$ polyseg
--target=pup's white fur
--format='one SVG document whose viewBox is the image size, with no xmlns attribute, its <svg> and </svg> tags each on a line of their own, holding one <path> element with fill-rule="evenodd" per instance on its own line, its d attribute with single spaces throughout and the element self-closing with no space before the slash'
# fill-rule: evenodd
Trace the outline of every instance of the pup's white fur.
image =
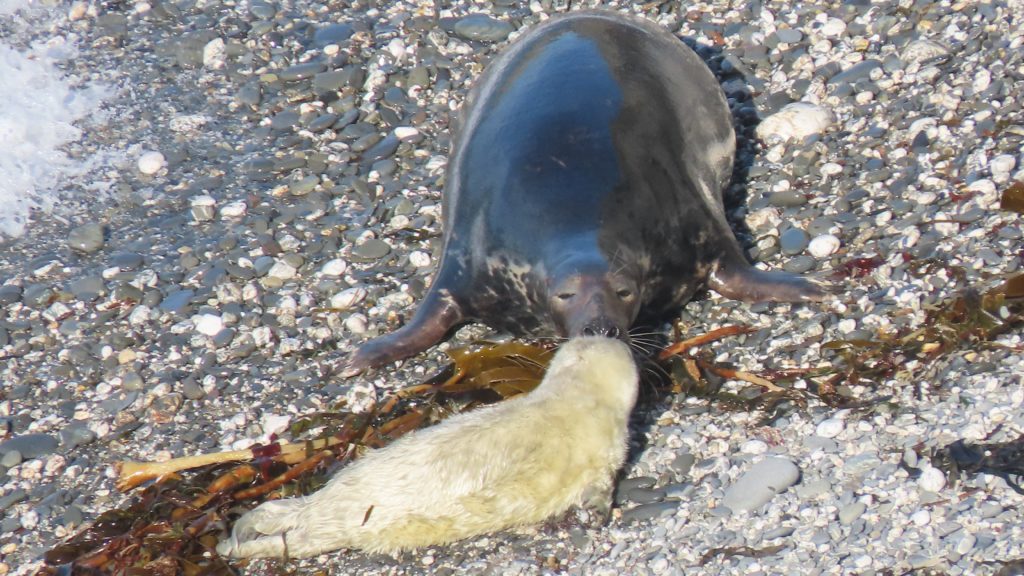
<svg viewBox="0 0 1024 576">
<path fill-rule="evenodd" d="M 529 394 L 454 417 L 370 453 L 340 471 L 328 484 L 311 496 L 267 502 L 240 517 L 231 536 L 217 547 L 221 555 L 239 557 L 305 557 L 341 548 L 356 548 L 374 552 L 390 552 L 449 542 L 510 527 L 537 523 L 580 504 L 608 510 L 615 473 L 626 458 L 628 417 L 636 400 L 638 381 L 637 368 L 625 343 L 605 338 L 577 338 L 561 346 L 540 386 Z"/>
</svg>

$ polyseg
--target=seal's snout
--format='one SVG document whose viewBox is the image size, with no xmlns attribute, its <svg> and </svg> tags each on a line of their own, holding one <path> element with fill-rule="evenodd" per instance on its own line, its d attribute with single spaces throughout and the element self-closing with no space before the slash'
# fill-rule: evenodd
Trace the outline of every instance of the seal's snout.
<svg viewBox="0 0 1024 576">
<path fill-rule="evenodd" d="M 583 327 L 580 333 L 584 336 L 600 336 L 615 339 L 623 339 L 626 333 L 614 323 L 610 318 L 603 317 L 594 320 Z"/>
</svg>

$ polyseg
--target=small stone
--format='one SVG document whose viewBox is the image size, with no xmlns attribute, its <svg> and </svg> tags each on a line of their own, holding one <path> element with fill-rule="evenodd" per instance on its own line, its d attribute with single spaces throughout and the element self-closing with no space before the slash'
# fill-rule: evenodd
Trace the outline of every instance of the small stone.
<svg viewBox="0 0 1024 576">
<path fill-rule="evenodd" d="M 139 156 L 137 163 L 138 170 L 143 174 L 150 175 L 156 174 L 167 164 L 164 155 L 158 151 L 148 151 Z"/>
<path fill-rule="evenodd" d="M 0 287 L 0 306 L 5 306 L 12 303 L 20 301 L 23 291 L 22 287 L 15 285 L 4 285 Z"/>
<path fill-rule="evenodd" d="M 354 34 L 355 30 L 351 24 L 345 23 L 333 23 L 317 28 L 313 37 L 314 46 L 321 48 L 333 44 L 338 45 L 347 40 Z"/>
<path fill-rule="evenodd" d="M 815 237 L 811 240 L 808 246 L 808 250 L 812 256 L 820 259 L 827 257 L 835 253 L 840 248 L 841 242 L 837 237 L 831 234 L 826 234 Z"/>
<path fill-rule="evenodd" d="M 790 28 L 784 28 L 776 30 L 776 37 L 782 42 L 789 44 L 794 44 L 798 42 L 803 38 L 803 34 L 798 30 Z"/>
<path fill-rule="evenodd" d="M 931 520 L 930 514 L 928 510 L 918 510 L 911 515 L 910 519 L 913 524 L 919 527 L 925 526 L 929 524 Z"/>
<path fill-rule="evenodd" d="M 330 302 L 330 307 L 338 311 L 344 311 L 348 310 L 362 302 L 365 298 L 367 294 L 366 289 L 358 286 L 346 289 L 331 297 Z"/>
<path fill-rule="evenodd" d="M 17 450 L 11 450 L 0 456 L 0 467 L 9 469 L 19 465 L 23 460 L 21 453 Z"/>
<path fill-rule="evenodd" d="M 196 331 L 207 336 L 213 336 L 219 333 L 223 328 L 223 322 L 220 316 L 212 314 L 201 314 L 192 318 Z"/>
<path fill-rule="evenodd" d="M 1012 172 L 1016 165 L 1016 161 L 1015 157 L 1009 154 L 1003 154 L 995 157 L 989 162 L 989 169 L 992 175 L 993 180 L 999 183 L 1005 183 L 1009 181 Z"/>
<path fill-rule="evenodd" d="M 820 32 L 827 37 L 834 37 L 842 35 L 846 30 L 847 26 L 846 22 L 839 18 L 833 17 L 827 20 L 824 25 L 820 28 Z"/>
<path fill-rule="evenodd" d="M 102 225 L 98 223 L 92 222 L 77 227 L 71 230 L 68 236 L 67 242 L 69 247 L 74 250 L 85 253 L 92 253 L 98 251 L 104 244 L 104 230 Z"/>
<path fill-rule="evenodd" d="M 781 457 L 772 457 L 761 461 L 752 467 L 733 484 L 727 488 L 721 503 L 733 511 L 754 510 L 761 507 L 777 495 L 796 483 L 800 476 L 800 469 L 789 460 Z"/>
<path fill-rule="evenodd" d="M 816 434 L 821 437 L 826 438 L 834 438 L 841 433 L 845 426 L 844 420 L 839 418 L 829 418 L 818 424 L 816 428 Z"/>
<path fill-rule="evenodd" d="M 943 45 L 933 40 L 926 38 L 922 38 L 910 42 L 904 49 L 901 55 L 902 59 L 907 62 L 920 62 L 934 59 L 949 54 L 949 49 Z"/>
<path fill-rule="evenodd" d="M 226 46 L 224 40 L 218 37 L 211 40 L 204 45 L 202 55 L 203 67 L 210 69 L 220 69 L 224 67 L 227 57 Z"/>
<path fill-rule="evenodd" d="M 320 270 L 322 274 L 327 276 L 338 277 L 342 275 L 346 272 L 348 265 L 345 260 L 336 258 L 326 262 Z"/>
<path fill-rule="evenodd" d="M 203 194 L 190 198 L 191 211 L 193 218 L 198 222 L 211 221 L 214 216 L 216 200 L 211 196 Z"/>
<path fill-rule="evenodd" d="M 621 521 L 625 523 L 644 521 L 673 515 L 680 505 L 678 501 L 671 500 L 668 501 L 645 504 L 623 511 Z"/>
<path fill-rule="evenodd" d="M 0 454 L 5 454 L 11 451 L 16 451 L 20 453 L 23 459 L 33 459 L 52 454 L 58 448 L 58 442 L 57 438 L 48 434 L 36 433 L 31 433 L 14 437 L 0 442 Z"/>
<path fill-rule="evenodd" d="M 176 314 L 182 314 L 186 313 L 190 306 L 194 291 L 190 290 L 182 290 L 168 294 L 160 303 L 159 308 L 161 312 Z"/>
<path fill-rule="evenodd" d="M 777 112 L 766 118 L 757 126 L 756 132 L 758 137 L 765 141 L 796 139 L 801 140 L 809 136 L 822 133 L 832 122 L 832 114 L 828 109 L 816 104 L 808 102 L 795 102 L 787 105 Z"/>
<path fill-rule="evenodd" d="M 808 235 L 804 230 L 797 228 L 791 228 L 781 234 L 779 238 L 780 248 L 784 254 L 793 255 L 800 253 L 808 246 Z"/>
<path fill-rule="evenodd" d="M 378 239 L 370 239 L 352 248 L 352 255 L 364 261 L 375 260 L 383 257 L 390 253 L 391 247 L 385 241 Z"/>
<path fill-rule="evenodd" d="M 280 280 L 288 280 L 295 277 L 297 274 L 297 269 L 283 260 L 276 260 L 267 272 L 268 277 Z"/>
<path fill-rule="evenodd" d="M 88 444 L 92 442 L 96 439 L 96 434 L 83 422 L 73 422 L 60 431 L 60 438 L 62 446 L 67 450 L 72 450 L 80 446 Z"/>
<path fill-rule="evenodd" d="M 867 506 L 863 502 L 854 502 L 843 507 L 837 515 L 841 525 L 848 526 L 865 513 Z"/>
<path fill-rule="evenodd" d="M 456 34 L 468 40 L 488 42 L 495 42 L 505 40 L 514 28 L 507 22 L 495 19 L 485 14 L 471 14 L 457 21 L 454 28 Z"/>
<path fill-rule="evenodd" d="M 247 211 L 247 205 L 245 201 L 239 200 L 225 204 L 220 210 L 221 219 L 230 218 L 237 218 L 245 215 Z"/>
<path fill-rule="evenodd" d="M 675 459 L 668 465 L 674 472 L 680 476 L 687 476 L 695 463 L 695 456 L 691 453 L 685 452 L 677 455 Z"/>
<path fill-rule="evenodd" d="M 944 488 L 946 484 L 946 477 L 942 470 L 929 466 L 923 469 L 921 474 L 917 481 L 920 489 L 930 492 L 938 492 Z"/>
<path fill-rule="evenodd" d="M 802 274 L 807 272 L 814 268 L 816 264 L 816 260 L 812 257 L 808 255 L 798 255 L 785 262 L 783 265 L 783 270 L 793 274 Z"/>
</svg>

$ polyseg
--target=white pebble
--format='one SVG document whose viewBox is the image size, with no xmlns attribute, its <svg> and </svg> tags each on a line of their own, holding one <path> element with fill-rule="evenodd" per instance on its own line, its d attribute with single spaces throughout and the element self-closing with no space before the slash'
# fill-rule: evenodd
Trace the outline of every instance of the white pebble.
<svg viewBox="0 0 1024 576">
<path fill-rule="evenodd" d="M 1000 183 L 1004 183 L 1008 181 L 1013 170 L 1016 166 L 1016 160 L 1013 155 L 1003 154 L 995 157 L 989 162 L 989 166 L 993 179 Z"/>
<path fill-rule="evenodd" d="M 165 157 L 158 151 L 149 151 L 144 153 L 138 158 L 137 163 L 138 170 L 142 173 L 148 175 L 153 175 L 160 171 L 166 164 Z"/>
<path fill-rule="evenodd" d="M 827 37 L 834 37 L 839 36 L 845 32 L 847 25 L 842 19 L 836 18 L 829 18 L 821 29 L 822 34 Z"/>
<path fill-rule="evenodd" d="M 825 234 L 816 237 L 809 242 L 808 249 L 809 253 L 817 258 L 823 258 L 833 254 L 838 250 L 841 244 L 840 240 L 835 236 L 831 234 Z"/>
<path fill-rule="evenodd" d="M 362 314 L 356 313 L 347 318 L 344 323 L 345 328 L 354 334 L 362 334 L 366 332 L 367 328 L 367 318 Z"/>
<path fill-rule="evenodd" d="M 930 523 L 931 519 L 930 514 L 928 510 L 919 510 L 911 515 L 910 519 L 912 523 L 919 527 L 923 527 Z"/>
<path fill-rule="evenodd" d="M 820 168 L 820 173 L 825 176 L 833 176 L 842 173 L 843 169 L 842 165 L 832 162 L 828 162 L 823 164 Z"/>
<path fill-rule="evenodd" d="M 223 206 L 220 211 L 222 218 L 231 218 L 240 217 L 246 214 L 247 208 L 245 201 L 239 200 L 228 203 Z"/>
<path fill-rule="evenodd" d="M 832 122 L 832 114 L 828 109 L 810 102 L 795 102 L 787 105 L 774 114 L 764 119 L 757 127 L 757 136 L 766 142 L 775 139 L 781 140 L 800 139 L 823 132 Z"/>
<path fill-rule="evenodd" d="M 909 43 L 904 49 L 901 56 L 904 61 L 909 62 L 920 62 L 950 53 L 945 46 L 927 38 L 922 38 Z"/>
<path fill-rule="evenodd" d="M 816 435 L 826 438 L 833 438 L 839 435 L 845 427 L 845 423 L 842 419 L 834 418 L 829 418 L 818 424 L 815 431 Z"/>
<path fill-rule="evenodd" d="M 991 74 L 986 68 L 981 68 L 976 73 L 972 83 L 972 87 L 975 92 L 981 92 L 987 89 L 991 83 Z"/>
<path fill-rule="evenodd" d="M 416 250 L 410 253 L 409 258 L 409 262 L 414 266 L 421 268 L 429 266 L 431 262 L 431 258 L 429 254 L 423 251 Z"/>
<path fill-rule="evenodd" d="M 214 206 L 216 203 L 215 199 L 209 195 L 204 194 L 202 195 L 198 195 L 190 198 L 190 206 Z"/>
<path fill-rule="evenodd" d="M 345 273 L 347 269 L 347 263 L 345 260 L 336 258 L 325 263 L 321 269 L 321 273 L 327 276 L 338 277 Z"/>
<path fill-rule="evenodd" d="M 331 308 L 341 311 L 347 310 L 357 305 L 363 301 L 367 295 L 366 289 L 361 287 L 351 287 L 340 292 L 331 297 L 330 302 Z"/>
<path fill-rule="evenodd" d="M 290 421 L 290 417 L 284 415 L 266 414 L 262 419 L 261 425 L 264 435 L 279 434 L 285 430 L 286 430 Z"/>
<path fill-rule="evenodd" d="M 204 47 L 203 52 L 203 64 L 205 68 L 214 69 L 220 69 L 225 65 L 226 59 L 226 51 L 225 42 L 220 38 L 215 38 L 207 43 Z"/>
<path fill-rule="evenodd" d="M 843 334 L 848 334 L 852 332 L 856 329 L 856 320 L 851 318 L 846 318 L 838 322 L 838 327 L 839 331 Z"/>
<path fill-rule="evenodd" d="M 766 453 L 769 447 L 767 443 L 760 440 L 755 439 L 753 440 L 749 440 L 743 443 L 740 448 L 741 451 L 748 454 L 761 454 Z"/>
<path fill-rule="evenodd" d="M 39 515 L 37 511 L 33 510 L 29 510 L 22 515 L 20 519 L 21 527 L 28 531 L 34 530 L 38 526 L 39 520 Z"/>
<path fill-rule="evenodd" d="M 286 262 L 280 260 L 275 262 L 266 275 L 269 277 L 276 278 L 282 280 L 287 280 L 296 276 L 297 270 Z"/>
<path fill-rule="evenodd" d="M 918 484 L 921 489 L 930 492 L 939 492 L 946 485 L 946 476 L 941 470 L 928 466 L 922 470 L 922 474 L 918 479 Z"/>
<path fill-rule="evenodd" d="M 220 316 L 212 314 L 201 314 L 193 317 L 193 321 L 196 331 L 207 336 L 213 336 L 219 333 L 223 328 L 223 321 Z"/>
<path fill-rule="evenodd" d="M 404 141 L 417 136 L 421 133 L 414 127 L 401 126 L 394 129 L 394 135 L 400 140 Z"/>
</svg>

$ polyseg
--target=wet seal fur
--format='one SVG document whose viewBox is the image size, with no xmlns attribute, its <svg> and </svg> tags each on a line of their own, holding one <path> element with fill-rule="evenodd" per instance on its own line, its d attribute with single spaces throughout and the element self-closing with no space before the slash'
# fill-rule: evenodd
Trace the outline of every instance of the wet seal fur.
<svg viewBox="0 0 1024 576">
<path fill-rule="evenodd" d="M 364 344 L 349 357 L 341 371 L 347 376 L 419 353 L 443 339 L 452 328 L 474 320 L 519 336 L 570 336 L 596 334 L 624 338 L 633 323 L 662 321 L 706 285 L 727 297 L 751 301 L 805 301 L 822 299 L 826 293 L 817 284 L 787 273 L 761 271 L 749 265 L 727 222 L 720 193 L 730 180 L 735 149 L 732 118 L 720 85 L 702 60 L 678 38 L 650 22 L 613 13 L 586 11 L 555 17 L 527 32 L 498 56 L 471 90 L 464 107 L 464 120 L 453 128 L 455 138 L 443 200 L 444 250 L 437 276 L 414 317 L 402 329 Z"/>
<path fill-rule="evenodd" d="M 343 469 L 319 491 L 306 497 L 266 502 L 239 518 L 230 537 L 216 547 L 221 555 L 237 557 L 305 557 L 342 548 L 355 548 L 373 552 L 391 552 L 456 541 L 471 536 L 540 522 L 576 506 L 592 506 L 606 513 L 610 508 L 614 476 L 626 457 L 629 416 L 636 399 L 639 376 L 628 347 L 621 341 L 599 337 L 572 339 L 558 350 L 542 383 L 530 394 L 449 418 L 435 426 L 409 434 L 386 448 L 370 452 Z"/>
</svg>

